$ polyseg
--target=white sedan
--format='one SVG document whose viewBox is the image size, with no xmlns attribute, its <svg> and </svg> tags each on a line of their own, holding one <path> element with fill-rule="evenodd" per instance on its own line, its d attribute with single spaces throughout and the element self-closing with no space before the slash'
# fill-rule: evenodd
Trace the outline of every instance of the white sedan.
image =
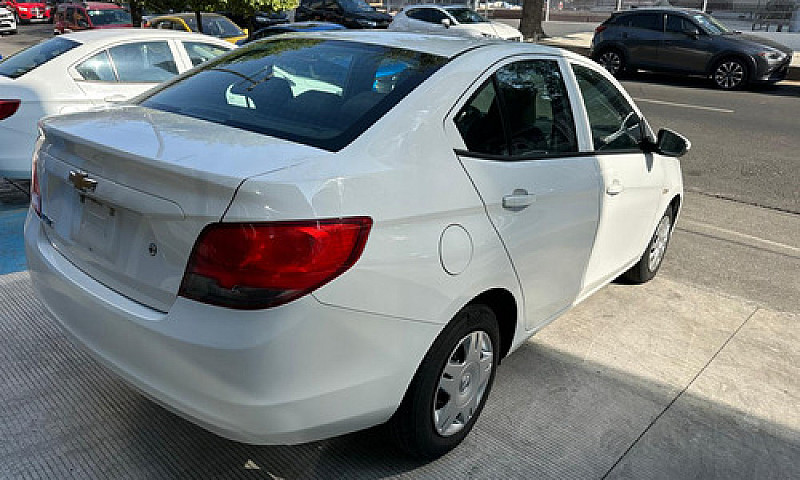
<svg viewBox="0 0 800 480">
<path fill-rule="evenodd" d="M 338 435 L 386 422 L 403 448 L 416 455 L 435 458 L 457 445 L 472 428 L 489 394 L 498 363 L 542 327 L 618 276 L 644 283 L 658 272 L 684 196 L 678 157 L 689 149 L 688 140 L 666 129 L 654 135 L 630 97 L 600 65 L 572 53 L 527 43 L 474 41 L 443 36 L 342 31 L 279 37 L 246 46 L 136 99 L 134 104 L 46 119 L 34 158 L 32 202 L 24 232 L 30 272 L 38 296 L 67 330 L 115 372 L 159 402 L 221 436 L 258 444 L 292 444 Z"/>
<path fill-rule="evenodd" d="M 11 10 L 7 8 L 5 8 L 4 4 L 0 3 L 0 35 L 5 33 L 16 34 L 18 30 L 18 26 L 15 13 Z"/>
<path fill-rule="evenodd" d="M 62 35 L 37 44 L 0 61 L 0 146 L 0 177 L 15 179 L 30 179 L 31 157 L 38 131 L 37 122 L 46 115 L 83 111 L 94 107 L 127 100 L 180 73 L 233 48 L 230 43 L 204 35 L 159 30 L 105 29 Z"/>
<path fill-rule="evenodd" d="M 425 4 L 423 5 L 408 5 L 396 14 L 388 29 L 396 31 L 463 36 L 475 38 L 498 38 L 506 40 L 522 41 L 523 37 L 520 31 L 509 25 L 499 22 L 491 22 L 470 8 L 464 5 L 441 5 Z"/>
</svg>

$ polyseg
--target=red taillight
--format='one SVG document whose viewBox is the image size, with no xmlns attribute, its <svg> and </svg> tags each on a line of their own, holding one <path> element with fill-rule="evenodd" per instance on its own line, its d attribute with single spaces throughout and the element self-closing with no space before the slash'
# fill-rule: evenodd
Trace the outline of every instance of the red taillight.
<svg viewBox="0 0 800 480">
<path fill-rule="evenodd" d="M 596 33 L 600 33 L 606 29 L 607 27 L 604 25 L 600 25 L 596 27 L 595 32 Z"/>
<path fill-rule="evenodd" d="M 18 99 L 0 99 L 0 120 L 3 120 L 13 115 L 18 109 L 20 105 L 21 101 Z"/>
<path fill-rule="evenodd" d="M 213 224 L 204 229 L 196 242 L 183 279 L 179 294 L 201 302 L 238 309 L 260 309 L 284 304 L 308 293 L 330 281 L 350 268 L 361 255 L 372 224 L 370 217 L 352 217 L 352 218 L 286 222 Z"/>
</svg>

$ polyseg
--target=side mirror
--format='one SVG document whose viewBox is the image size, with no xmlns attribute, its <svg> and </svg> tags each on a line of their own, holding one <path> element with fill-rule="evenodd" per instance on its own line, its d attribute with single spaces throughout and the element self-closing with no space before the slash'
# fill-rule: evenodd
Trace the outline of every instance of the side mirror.
<svg viewBox="0 0 800 480">
<path fill-rule="evenodd" d="M 694 39 L 698 39 L 700 35 L 700 31 L 695 27 L 689 27 L 691 28 L 684 29 L 683 32 L 686 35 Z"/>
<path fill-rule="evenodd" d="M 655 145 L 653 145 L 653 151 L 662 155 L 673 157 L 680 157 L 687 153 L 691 147 L 691 142 L 685 137 L 678 133 L 668 129 L 660 129 L 657 135 L 657 140 Z"/>
<path fill-rule="evenodd" d="M 442 18 L 440 22 L 442 26 L 443 26 L 446 28 L 450 28 L 451 24 L 451 22 L 449 18 Z"/>
</svg>

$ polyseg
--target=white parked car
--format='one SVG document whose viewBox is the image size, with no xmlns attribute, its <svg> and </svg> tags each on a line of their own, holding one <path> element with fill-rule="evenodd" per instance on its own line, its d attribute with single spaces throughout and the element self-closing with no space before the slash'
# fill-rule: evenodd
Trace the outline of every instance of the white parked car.
<svg viewBox="0 0 800 480">
<path fill-rule="evenodd" d="M 18 28 L 15 14 L 11 9 L 6 8 L 0 3 L 0 34 L 8 33 L 13 34 L 17 34 Z"/>
<path fill-rule="evenodd" d="M 476 38 L 498 38 L 506 40 L 521 41 L 523 37 L 520 31 L 508 25 L 498 22 L 491 22 L 467 6 L 463 5 L 408 5 L 396 14 L 388 29 L 397 31 L 464 36 Z"/>
<path fill-rule="evenodd" d="M 32 204 L 24 231 L 30 274 L 39 298 L 71 334 L 132 385 L 191 420 L 225 437 L 258 444 L 292 444 L 338 435 L 387 422 L 403 447 L 418 456 L 435 457 L 456 446 L 473 426 L 489 394 L 498 363 L 542 327 L 619 275 L 644 283 L 659 270 L 682 200 L 682 180 L 678 157 L 689 148 L 688 140 L 666 129 L 655 136 L 630 97 L 602 67 L 576 54 L 533 44 L 393 33 L 344 31 L 300 34 L 257 42 L 210 62 L 192 75 L 169 82 L 137 98 L 133 104 L 45 119 L 34 157 Z"/>
<path fill-rule="evenodd" d="M 15 179 L 30 179 L 32 150 L 38 133 L 37 123 L 43 116 L 86 110 L 94 107 L 127 100 L 172 77 L 235 47 L 228 42 L 211 37 L 187 32 L 174 32 L 161 30 L 108 29 L 88 31 L 58 36 L 30 47 L 0 61 L 0 146 L 0 177 Z"/>
</svg>

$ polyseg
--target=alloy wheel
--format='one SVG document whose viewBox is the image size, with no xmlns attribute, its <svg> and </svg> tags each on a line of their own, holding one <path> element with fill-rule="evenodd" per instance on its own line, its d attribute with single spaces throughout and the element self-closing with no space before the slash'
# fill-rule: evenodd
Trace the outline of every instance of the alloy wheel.
<svg viewBox="0 0 800 480">
<path fill-rule="evenodd" d="M 660 221 L 655 233 L 650 247 L 648 259 L 648 267 L 651 271 L 655 271 L 659 266 L 664 256 L 668 243 L 671 230 L 671 218 L 666 214 Z"/>
<path fill-rule="evenodd" d="M 716 69 L 714 75 L 714 80 L 718 86 L 724 89 L 731 89 L 736 88 L 744 82 L 745 74 L 744 68 L 742 64 L 734 60 L 730 60 L 721 63 Z"/>
<path fill-rule="evenodd" d="M 599 59 L 599 63 L 605 68 L 613 75 L 617 75 L 621 69 L 622 63 L 622 59 L 619 53 L 615 51 L 611 50 L 605 52 L 601 55 Z"/>
<path fill-rule="evenodd" d="M 433 417 L 435 429 L 439 435 L 446 437 L 459 433 L 469 422 L 478 409 L 485 394 L 492 374 L 495 358 L 492 340 L 487 332 L 479 330 L 469 333 L 460 340 L 449 356 L 441 375 L 433 404 Z"/>
</svg>

